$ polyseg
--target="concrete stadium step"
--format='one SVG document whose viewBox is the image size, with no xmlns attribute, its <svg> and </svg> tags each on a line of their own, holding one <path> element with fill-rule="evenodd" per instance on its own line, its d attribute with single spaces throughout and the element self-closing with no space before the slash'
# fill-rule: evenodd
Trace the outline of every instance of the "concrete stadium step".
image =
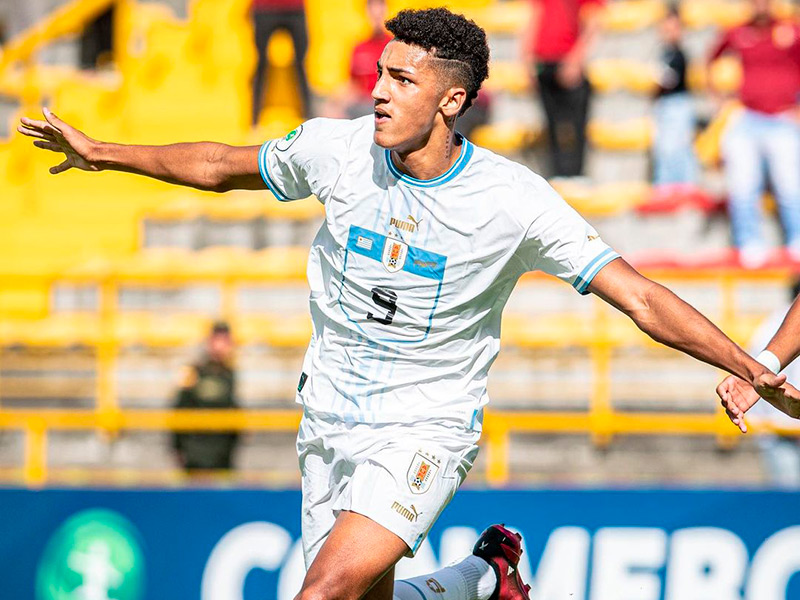
<svg viewBox="0 0 800 600">
<path fill-rule="evenodd" d="M 721 450 L 714 438 L 671 436 L 616 436 L 608 447 L 597 447 L 587 435 L 551 435 L 513 434 L 510 440 L 510 473 L 512 483 L 531 485 L 574 485 L 650 483 L 654 485 L 764 485 L 766 477 L 754 438 L 737 438 L 738 444 L 730 450 Z M 178 467 L 170 442 L 170 433 L 132 433 L 105 440 L 92 432 L 53 433 L 48 448 L 54 475 L 73 482 L 92 479 L 92 473 L 106 473 L 110 482 L 136 484 Z M 274 481 L 299 483 L 295 442 L 296 433 L 243 434 L 234 460 L 237 480 L 260 481 L 268 472 Z M 21 466 L 24 443 L 22 435 L 3 433 L 0 437 L 0 467 Z M 465 485 L 482 485 L 486 472 L 486 450 L 482 449 Z"/>
<path fill-rule="evenodd" d="M 624 484 L 632 482 L 650 482 L 654 485 L 669 483 L 681 485 L 729 485 L 736 486 L 765 484 L 765 474 L 754 438 L 743 439 L 733 450 L 721 451 L 712 438 L 697 438 L 672 436 L 619 436 L 605 449 L 597 449 L 586 436 L 550 435 L 513 435 L 510 446 L 510 469 L 517 481 L 552 485 L 556 483 L 593 485 L 599 482 Z"/>
</svg>

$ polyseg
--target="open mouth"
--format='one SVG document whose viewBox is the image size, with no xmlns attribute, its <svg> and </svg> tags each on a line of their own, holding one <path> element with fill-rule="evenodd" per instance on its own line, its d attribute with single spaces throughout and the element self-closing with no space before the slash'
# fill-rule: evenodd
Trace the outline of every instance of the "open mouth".
<svg viewBox="0 0 800 600">
<path fill-rule="evenodd" d="M 375 121 L 377 123 L 383 123 L 387 121 L 391 118 L 385 111 L 377 107 L 374 109 Z"/>
</svg>

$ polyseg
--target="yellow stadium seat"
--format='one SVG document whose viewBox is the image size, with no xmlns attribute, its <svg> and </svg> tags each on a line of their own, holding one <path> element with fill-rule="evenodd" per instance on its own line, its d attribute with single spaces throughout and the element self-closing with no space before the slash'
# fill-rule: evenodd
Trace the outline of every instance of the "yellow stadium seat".
<svg viewBox="0 0 800 600">
<path fill-rule="evenodd" d="M 490 75 L 485 85 L 487 90 L 492 91 L 499 91 L 516 94 L 527 93 L 530 89 L 530 77 L 528 73 L 526 65 L 522 62 L 499 61 L 493 62 L 490 66 Z"/>
<path fill-rule="evenodd" d="M 193 253 L 192 266 L 184 271 L 184 277 L 206 280 L 221 281 L 232 278 L 244 270 L 252 259 L 253 252 L 244 248 L 224 246 L 206 248 L 200 251 Z"/>
<path fill-rule="evenodd" d="M 96 346 L 101 339 L 100 321 L 96 315 L 88 314 L 65 314 L 51 316 L 43 319 L 35 320 L 0 320 L 0 343 L 4 345 L 18 345 L 52 347 L 66 347 L 79 345 Z"/>
<path fill-rule="evenodd" d="M 206 219 L 218 221 L 243 221 L 256 219 L 264 214 L 269 201 L 270 194 L 263 192 L 230 192 L 223 195 L 207 195 L 203 196 L 202 213 Z"/>
<path fill-rule="evenodd" d="M 505 344 L 533 348 L 547 348 L 573 346 L 590 347 L 596 345 L 633 346 L 653 343 L 637 329 L 629 319 L 612 317 L 599 321 L 590 316 L 570 314 L 530 316 L 518 314 L 509 314 L 503 318 L 501 341 Z"/>
<path fill-rule="evenodd" d="M 113 266 L 112 273 L 115 278 L 126 281 L 153 282 L 173 283 L 180 279 L 184 280 L 190 278 L 196 257 L 194 253 L 184 249 L 174 248 L 151 248 L 142 251 L 129 257 L 121 259 Z"/>
<path fill-rule="evenodd" d="M 494 1 L 475 8 L 466 8 L 464 14 L 482 27 L 490 34 L 518 34 L 527 27 L 531 18 L 531 4 L 529 0 L 507 0 L 502 2 Z"/>
<path fill-rule="evenodd" d="M 653 26 L 661 20 L 666 13 L 665 4 L 660 0 L 621 0 L 613 2 L 608 2 L 603 12 L 602 21 L 604 29 L 611 31 L 619 31 L 624 32 L 638 30 Z"/>
<path fill-rule="evenodd" d="M 49 290 L 46 284 L 24 283 L 9 287 L 4 283 L 0 291 L 0 319 L 9 317 L 16 318 L 38 319 L 48 315 L 50 299 Z"/>
<path fill-rule="evenodd" d="M 470 137 L 475 144 L 499 153 L 507 154 L 519 152 L 533 145 L 539 138 L 541 134 L 541 128 L 508 121 L 508 122 L 479 126 L 472 133 Z"/>
<path fill-rule="evenodd" d="M 714 166 L 719 162 L 721 155 L 721 139 L 725 132 L 731 125 L 742 113 L 742 105 L 737 101 L 729 101 L 724 105 L 704 131 L 698 135 L 695 144 L 695 150 L 700 161 L 703 165 L 710 166 Z"/>
<path fill-rule="evenodd" d="M 320 219 L 324 214 L 324 206 L 316 197 L 312 196 L 306 199 L 289 202 L 282 202 L 278 200 L 272 195 L 268 193 L 266 203 L 264 208 L 266 217 L 270 219 L 303 220 Z"/>
<path fill-rule="evenodd" d="M 651 94 L 657 87 L 657 70 L 653 65 L 630 58 L 610 59 L 595 59 L 588 64 L 588 76 L 595 89 L 602 94 L 620 90 L 640 94 Z"/>
<path fill-rule="evenodd" d="M 176 199 L 162 204 L 146 211 L 145 218 L 157 221 L 189 221 L 198 218 L 203 214 L 204 204 L 201 198 L 198 194 L 187 193 Z"/>
<path fill-rule="evenodd" d="M 305 281 L 309 250 L 305 247 L 271 247 L 254 253 L 254 257 L 250 264 L 251 270 L 247 273 L 241 275 L 257 280 L 272 281 Z"/>
<path fill-rule="evenodd" d="M 614 182 L 598 185 L 589 185 L 567 180 L 553 182 L 554 187 L 570 205 L 583 214 L 594 216 L 607 216 L 627 212 L 642 204 L 648 199 L 650 192 L 650 185 L 645 182 Z"/>
<path fill-rule="evenodd" d="M 243 315 L 234 320 L 233 330 L 238 342 L 243 345 L 266 344 L 278 348 L 302 348 L 308 345 L 312 331 L 310 318 L 307 314 L 289 316 L 285 315 L 268 316 L 260 315 Z"/>
<path fill-rule="evenodd" d="M 209 316 L 188 314 L 178 314 L 162 315 L 150 313 L 120 313 L 115 319 L 113 326 L 113 338 L 116 343 L 122 346 L 171 347 L 192 345 L 200 343 L 208 333 L 211 322 Z"/>
<path fill-rule="evenodd" d="M 646 118 L 639 118 L 626 121 L 614 122 L 594 120 L 590 122 L 587 131 L 588 140 L 596 147 L 604 150 L 619 151 L 644 151 L 649 149 L 652 142 L 653 132 L 653 126 L 650 120 Z"/>
</svg>

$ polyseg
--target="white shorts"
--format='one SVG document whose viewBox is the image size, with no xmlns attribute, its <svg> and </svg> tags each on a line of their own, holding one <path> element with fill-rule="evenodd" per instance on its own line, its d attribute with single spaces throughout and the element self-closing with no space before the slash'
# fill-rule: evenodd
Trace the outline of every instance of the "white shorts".
<svg viewBox="0 0 800 600">
<path fill-rule="evenodd" d="M 297 442 L 302 479 L 302 536 L 306 567 L 310 566 L 330 532 L 340 511 L 351 511 L 366 516 L 400 537 L 409 547 L 408 556 L 413 556 L 435 521 L 466 477 L 478 453 L 477 443 L 480 433 L 461 427 L 451 427 L 429 422 L 409 424 L 377 424 L 344 422 L 306 412 L 301 422 Z"/>
</svg>

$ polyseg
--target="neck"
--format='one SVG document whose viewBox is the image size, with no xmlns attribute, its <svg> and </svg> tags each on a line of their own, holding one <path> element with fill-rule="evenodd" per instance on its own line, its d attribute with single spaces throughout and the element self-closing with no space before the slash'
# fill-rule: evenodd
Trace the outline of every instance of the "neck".
<svg viewBox="0 0 800 600">
<path fill-rule="evenodd" d="M 456 137 L 454 128 L 455 119 L 451 126 L 434 127 L 427 138 L 423 140 L 411 150 L 396 150 L 391 153 L 394 164 L 400 171 L 417 179 L 424 180 L 433 179 L 447 172 L 457 160 L 461 151 L 461 143 Z"/>
<path fill-rule="evenodd" d="M 754 24 L 757 26 L 762 27 L 770 24 L 771 20 L 771 15 L 768 13 L 761 14 L 757 14 L 754 19 Z"/>
</svg>

